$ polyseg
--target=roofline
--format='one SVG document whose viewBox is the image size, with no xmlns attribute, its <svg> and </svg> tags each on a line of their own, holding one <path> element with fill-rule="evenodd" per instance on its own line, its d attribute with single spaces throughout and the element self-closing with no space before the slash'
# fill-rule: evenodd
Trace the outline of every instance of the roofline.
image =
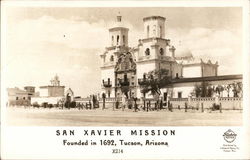
<svg viewBox="0 0 250 160">
<path fill-rule="evenodd" d="M 161 19 L 165 21 L 167 19 L 165 17 L 159 16 L 151 16 L 143 18 L 143 22 L 148 21 L 146 20 L 150 20 L 153 19 L 151 20 L 156 19 Z"/>
<path fill-rule="evenodd" d="M 184 78 L 176 79 L 172 79 L 172 84 L 179 83 L 194 82 L 210 81 L 217 81 L 228 80 L 232 80 L 243 79 L 243 75 L 241 74 L 237 74 L 235 75 L 226 75 L 216 76 L 200 77 Z"/>
<path fill-rule="evenodd" d="M 211 63 L 203 62 L 198 62 L 200 63 L 196 63 L 184 64 L 182 62 L 183 67 L 189 67 L 193 66 L 206 65 L 210 65 L 218 67 L 220 65 Z"/>
<path fill-rule="evenodd" d="M 129 31 L 129 29 L 125 27 L 112 27 L 114 28 L 110 28 L 109 31 L 123 30 Z"/>
<path fill-rule="evenodd" d="M 47 85 L 49 86 L 41 86 L 38 88 L 43 88 L 56 87 L 65 88 L 65 86 L 53 86 Z"/>
</svg>

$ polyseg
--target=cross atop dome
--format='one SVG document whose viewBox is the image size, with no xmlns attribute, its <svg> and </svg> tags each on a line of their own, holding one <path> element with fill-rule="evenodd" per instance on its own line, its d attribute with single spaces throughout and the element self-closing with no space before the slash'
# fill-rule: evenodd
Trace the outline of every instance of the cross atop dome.
<svg viewBox="0 0 250 160">
<path fill-rule="evenodd" d="M 52 86 L 60 86 L 60 81 L 58 75 L 56 74 L 54 78 L 50 81 Z"/>
</svg>

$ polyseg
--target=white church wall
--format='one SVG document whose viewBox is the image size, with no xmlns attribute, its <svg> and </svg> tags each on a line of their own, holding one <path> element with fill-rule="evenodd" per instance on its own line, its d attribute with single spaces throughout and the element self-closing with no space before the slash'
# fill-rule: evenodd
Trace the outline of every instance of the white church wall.
<svg viewBox="0 0 250 160">
<path fill-rule="evenodd" d="M 201 73 L 201 66 L 183 66 L 183 76 L 184 78 L 193 77 L 201 77 L 202 76 Z"/>
<path fill-rule="evenodd" d="M 180 97 L 178 97 L 178 93 L 181 93 L 181 97 L 180 98 L 187 98 L 188 98 L 188 97 L 190 94 L 191 93 L 194 91 L 194 86 L 184 86 L 180 87 L 174 87 L 173 90 L 173 98 L 178 98 Z"/>
<path fill-rule="evenodd" d="M 108 81 L 108 79 L 109 77 L 112 85 L 113 87 L 115 83 L 114 70 L 114 68 L 105 68 L 107 69 L 103 69 L 101 70 L 101 74 L 102 80 L 100 81 L 105 80 L 103 81 Z"/>
<path fill-rule="evenodd" d="M 143 78 L 143 74 L 145 73 L 149 73 L 147 72 L 151 71 L 155 69 L 155 63 L 153 62 L 149 63 L 151 62 L 147 62 L 143 63 L 137 63 L 137 78 Z"/>
<path fill-rule="evenodd" d="M 175 78 L 178 76 L 179 77 L 183 76 L 182 75 L 182 66 L 176 63 L 174 65 L 173 63 L 172 70 L 172 77 Z"/>
<path fill-rule="evenodd" d="M 203 75 L 204 77 L 209 76 L 216 76 L 216 68 L 214 66 L 210 65 L 204 65 Z"/>
</svg>

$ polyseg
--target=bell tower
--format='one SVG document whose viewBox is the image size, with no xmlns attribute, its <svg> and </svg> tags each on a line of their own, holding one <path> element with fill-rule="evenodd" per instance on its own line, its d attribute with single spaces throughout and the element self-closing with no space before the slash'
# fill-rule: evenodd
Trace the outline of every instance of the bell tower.
<svg viewBox="0 0 250 160">
<path fill-rule="evenodd" d="M 123 46 L 127 47 L 128 45 L 128 33 L 129 29 L 124 27 L 123 28 L 122 17 L 123 16 L 119 15 L 116 18 L 116 20 L 115 25 L 111 28 L 109 29 L 110 41 L 110 45 L 113 46 Z"/>
<path fill-rule="evenodd" d="M 143 38 L 139 40 L 138 49 L 137 72 L 138 82 L 143 79 L 144 75 L 151 71 L 165 69 L 167 72 L 169 77 L 173 77 L 177 72 L 179 76 L 180 75 L 181 75 L 180 67 L 175 60 L 175 55 L 174 54 L 175 48 L 170 45 L 170 40 L 165 38 L 165 23 L 166 19 L 164 17 L 158 16 L 149 16 L 151 17 L 147 17 L 143 18 L 144 30 L 144 34 Z M 137 91 L 137 95 L 141 94 L 139 88 Z"/>
<path fill-rule="evenodd" d="M 129 49 L 128 42 L 128 33 L 129 29 L 125 27 L 125 26 L 122 21 L 122 15 L 118 14 L 115 21 L 111 28 L 109 28 L 109 41 L 108 45 L 105 49 L 105 50 L 100 56 L 102 61 L 101 72 L 102 93 L 105 93 L 107 97 L 115 97 L 117 92 L 117 90 L 118 80 L 117 82 L 118 77 L 116 69 L 118 61 L 121 60 L 121 56 L 128 52 L 130 48 Z"/>
<path fill-rule="evenodd" d="M 165 18 L 160 16 L 150 16 L 152 17 L 147 17 L 143 18 L 144 26 L 144 38 L 165 38 Z"/>
<path fill-rule="evenodd" d="M 151 59 L 151 60 L 162 59 L 162 57 L 167 56 L 168 56 L 168 54 L 166 50 L 169 43 L 170 42 L 166 39 L 165 38 L 165 18 L 160 16 L 149 16 L 151 17 L 147 17 L 143 18 L 144 28 L 144 36 L 142 40 L 140 40 L 140 46 L 139 46 L 141 51 L 139 55 L 138 56 L 143 58 L 144 57 L 146 56 L 148 60 Z"/>
</svg>

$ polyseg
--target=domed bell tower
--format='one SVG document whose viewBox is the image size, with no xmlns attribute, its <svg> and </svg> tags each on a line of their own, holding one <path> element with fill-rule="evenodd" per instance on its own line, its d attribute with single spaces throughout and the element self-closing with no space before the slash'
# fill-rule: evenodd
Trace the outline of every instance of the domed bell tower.
<svg viewBox="0 0 250 160">
<path fill-rule="evenodd" d="M 147 17 L 143 19 L 144 25 L 144 38 L 165 38 L 165 19 L 164 17 L 156 16 L 150 16 L 152 17 Z"/>
<path fill-rule="evenodd" d="M 129 29 L 124 27 L 123 28 L 122 17 L 121 15 L 118 15 L 116 19 L 116 23 L 115 23 L 114 27 L 113 27 L 109 29 L 110 41 L 110 45 L 113 46 L 123 46 L 128 47 L 128 33 Z"/>
</svg>

